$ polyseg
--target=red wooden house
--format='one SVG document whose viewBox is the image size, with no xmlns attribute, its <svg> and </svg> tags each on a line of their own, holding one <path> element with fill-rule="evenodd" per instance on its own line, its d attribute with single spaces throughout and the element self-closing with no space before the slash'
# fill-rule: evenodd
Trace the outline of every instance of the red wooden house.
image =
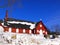
<svg viewBox="0 0 60 45">
<path fill-rule="evenodd" d="M 3 25 L 0 25 L 1 26 L 4 28 L 4 32 L 9 32 L 18 33 L 22 33 L 33 34 L 31 33 L 35 34 L 39 34 L 39 31 L 42 30 L 43 34 L 47 35 L 45 34 L 47 34 L 47 29 L 41 20 L 40 22 L 39 22 L 35 24 L 34 22 L 26 21 L 22 20 L 18 20 L 10 18 L 8 18 L 8 11 L 6 11 L 6 15 L 3 23 L 1 24 Z"/>
<path fill-rule="evenodd" d="M 39 34 L 39 31 L 42 30 L 43 34 L 47 35 L 45 34 L 47 34 L 47 29 L 43 23 L 42 21 L 41 21 L 37 23 L 35 29 L 35 34 Z"/>
</svg>

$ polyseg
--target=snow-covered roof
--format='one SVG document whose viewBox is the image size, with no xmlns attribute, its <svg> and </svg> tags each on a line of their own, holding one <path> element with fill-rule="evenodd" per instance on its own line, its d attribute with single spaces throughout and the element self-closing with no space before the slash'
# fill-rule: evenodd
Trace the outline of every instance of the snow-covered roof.
<svg viewBox="0 0 60 45">
<path fill-rule="evenodd" d="M 27 22 L 23 22 L 17 21 L 7 21 L 8 24 L 19 24 L 26 25 L 30 25 L 30 29 L 34 29 L 35 28 L 35 24 Z"/>
</svg>

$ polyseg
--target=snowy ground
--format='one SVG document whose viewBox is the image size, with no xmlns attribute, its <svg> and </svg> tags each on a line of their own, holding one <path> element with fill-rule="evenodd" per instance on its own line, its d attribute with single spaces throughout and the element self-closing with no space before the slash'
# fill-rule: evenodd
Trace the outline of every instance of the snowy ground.
<svg viewBox="0 0 60 45">
<path fill-rule="evenodd" d="M 55 39 L 45 39 L 43 36 L 43 35 L 33 35 L 33 34 L 14 34 L 12 33 L 10 34 L 10 33 L 4 33 L 3 35 L 2 34 L 0 34 L 0 45 L 60 45 L 60 38 L 55 38 Z M 16 39 L 13 38 L 13 39 L 11 38 L 12 35 L 16 35 Z M 6 36 L 3 38 L 3 36 Z M 8 41 L 8 40 L 10 40 Z M 12 41 L 11 41 L 12 40 Z"/>
<path fill-rule="evenodd" d="M 39 35 L 29 34 L 21 34 L 8 32 L 3 32 L 4 29 L 0 26 L 0 45 L 60 45 L 60 38 L 50 39 L 43 38 L 45 37 L 43 35 L 42 32 L 41 30 Z"/>
</svg>

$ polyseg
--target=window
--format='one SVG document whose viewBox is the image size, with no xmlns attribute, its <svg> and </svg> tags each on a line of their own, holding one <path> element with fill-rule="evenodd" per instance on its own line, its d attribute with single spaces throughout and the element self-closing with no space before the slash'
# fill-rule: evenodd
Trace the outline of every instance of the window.
<svg viewBox="0 0 60 45">
<path fill-rule="evenodd" d="M 41 27 L 42 27 L 41 23 L 40 26 Z"/>
</svg>

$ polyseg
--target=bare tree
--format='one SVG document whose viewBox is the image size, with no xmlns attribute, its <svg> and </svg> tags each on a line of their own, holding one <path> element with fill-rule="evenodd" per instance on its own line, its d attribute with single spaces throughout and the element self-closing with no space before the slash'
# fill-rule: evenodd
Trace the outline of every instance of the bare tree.
<svg viewBox="0 0 60 45">
<path fill-rule="evenodd" d="M 58 34 L 60 34 L 60 25 L 58 24 L 52 26 L 52 30 L 53 30 Z"/>
</svg>

